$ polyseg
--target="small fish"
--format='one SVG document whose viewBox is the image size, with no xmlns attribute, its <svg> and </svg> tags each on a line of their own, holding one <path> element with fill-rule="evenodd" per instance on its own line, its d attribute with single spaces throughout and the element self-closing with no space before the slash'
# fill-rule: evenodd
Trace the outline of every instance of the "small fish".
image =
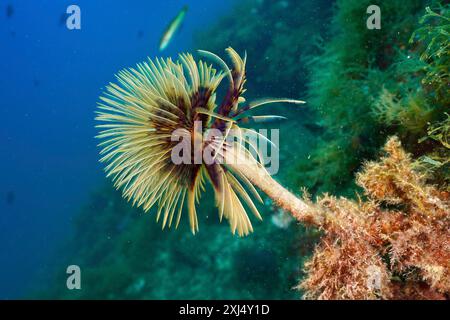
<svg viewBox="0 0 450 320">
<path fill-rule="evenodd" d="M 14 8 L 10 3 L 8 6 L 7 4 L 6 11 L 6 15 L 9 19 L 10 18 L 13 16 L 14 12 Z"/>
<path fill-rule="evenodd" d="M 282 116 L 276 115 L 263 115 L 259 116 L 249 116 L 242 118 L 241 118 L 236 122 L 243 123 L 251 123 L 249 122 L 258 123 L 268 123 L 277 121 L 282 120 L 286 120 L 287 118 Z"/>
<path fill-rule="evenodd" d="M 184 20 L 186 14 L 188 9 L 188 6 L 184 6 L 180 12 L 177 15 L 171 22 L 168 26 L 161 39 L 159 47 L 159 51 L 162 51 L 168 46 L 177 30 L 178 30 Z"/>
</svg>

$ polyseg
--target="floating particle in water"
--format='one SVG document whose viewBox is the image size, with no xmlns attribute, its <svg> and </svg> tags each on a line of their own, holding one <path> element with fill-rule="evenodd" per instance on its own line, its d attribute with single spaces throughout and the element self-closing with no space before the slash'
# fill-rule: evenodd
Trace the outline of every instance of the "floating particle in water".
<svg viewBox="0 0 450 320">
<path fill-rule="evenodd" d="M 287 229 L 294 220 L 291 215 L 281 210 L 279 210 L 279 211 L 272 215 L 271 218 L 271 222 L 277 227 L 281 229 Z"/>
<path fill-rule="evenodd" d="M 10 3 L 8 6 L 7 4 L 6 10 L 6 14 L 7 18 L 11 18 L 14 14 L 14 8 Z"/>
<path fill-rule="evenodd" d="M 14 192 L 12 191 L 8 191 L 6 195 L 6 203 L 9 205 L 13 205 L 15 201 L 15 199 L 16 197 Z"/>
<path fill-rule="evenodd" d="M 141 30 L 139 30 L 137 34 L 138 39 L 142 39 L 144 36 L 144 32 Z"/>
</svg>

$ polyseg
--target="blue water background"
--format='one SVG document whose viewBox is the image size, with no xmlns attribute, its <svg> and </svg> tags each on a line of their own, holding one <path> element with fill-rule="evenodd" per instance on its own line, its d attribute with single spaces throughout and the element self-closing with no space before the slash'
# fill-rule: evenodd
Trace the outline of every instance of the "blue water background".
<svg viewBox="0 0 450 320">
<path fill-rule="evenodd" d="M 118 70 L 158 54 L 158 43 L 167 24 L 186 3 L 190 7 L 184 25 L 164 54 L 175 56 L 179 51 L 191 51 L 195 33 L 207 27 L 231 7 L 233 1 L 194 0 L 190 1 L 168 0 L 161 1 L 139 0 L 80 0 L 72 1 L 50 0 L 22 0 L 10 1 L 0 0 L 0 116 L 0 299 L 20 298 L 36 286 L 37 275 L 52 269 L 50 258 L 71 230 L 71 220 L 92 190 L 96 189 L 104 180 L 102 168 L 98 163 L 98 151 L 95 140 L 94 117 L 95 106 L 102 89 Z M 61 17 L 69 4 L 77 4 L 81 9 L 81 30 L 69 31 L 61 21 Z M 13 5 L 14 11 L 10 19 L 6 15 L 7 4 Z"/>
</svg>

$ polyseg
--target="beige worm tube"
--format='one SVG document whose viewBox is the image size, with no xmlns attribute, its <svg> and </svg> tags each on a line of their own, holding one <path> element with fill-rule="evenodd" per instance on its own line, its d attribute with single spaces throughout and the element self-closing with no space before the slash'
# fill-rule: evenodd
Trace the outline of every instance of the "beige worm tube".
<svg viewBox="0 0 450 320">
<path fill-rule="evenodd" d="M 318 214 L 316 210 L 312 210 L 309 204 L 293 194 L 285 188 L 269 175 L 265 169 L 259 165 L 238 163 L 239 164 L 228 164 L 233 170 L 241 172 L 244 175 L 257 187 L 273 200 L 275 204 L 292 215 L 297 221 L 312 224 L 318 226 L 323 224 L 324 217 Z"/>
</svg>

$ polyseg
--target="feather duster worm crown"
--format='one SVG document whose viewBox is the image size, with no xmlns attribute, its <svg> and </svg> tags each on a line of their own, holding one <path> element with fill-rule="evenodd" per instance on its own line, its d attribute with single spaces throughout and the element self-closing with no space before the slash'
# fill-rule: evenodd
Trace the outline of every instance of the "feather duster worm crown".
<svg viewBox="0 0 450 320">
<path fill-rule="evenodd" d="M 245 104 L 244 94 L 246 56 L 242 59 L 231 47 L 227 51 L 234 66 L 230 69 L 224 61 L 215 54 L 205 51 L 198 52 L 219 65 L 221 70 L 217 71 L 212 65 L 200 60 L 196 62 L 191 54 L 181 54 L 178 61 L 159 59 L 138 64 L 135 68 L 120 71 L 116 77 L 118 83 L 110 83 L 99 102 L 96 120 L 103 123 L 96 126 L 101 129 L 97 138 L 102 139 L 101 161 L 107 164 L 105 170 L 117 189 L 122 189 L 124 198 L 147 211 L 154 206 L 158 207 L 156 219 L 162 218 L 162 226 L 178 225 L 186 204 L 192 233 L 198 232 L 198 222 L 195 205 L 199 200 L 207 179 L 213 186 L 220 219 L 224 217 L 229 220 L 232 232 L 245 235 L 252 231 L 252 225 L 241 201 L 261 220 L 260 215 L 246 189 L 257 199 L 262 200 L 248 177 L 238 165 L 231 166 L 217 161 L 210 163 L 175 164 L 170 155 L 178 143 L 172 138 L 175 131 L 194 137 L 208 129 L 218 129 L 225 138 L 232 128 L 236 132 L 258 135 L 256 131 L 238 126 L 242 121 L 251 119 L 242 115 L 246 111 L 269 103 L 282 102 L 299 104 L 304 102 L 290 99 L 266 99 L 250 104 Z M 224 156 L 225 152 L 245 154 L 245 168 L 253 168 L 261 175 L 267 175 L 258 157 L 252 156 L 250 151 L 251 143 L 244 138 L 231 143 L 222 138 L 213 139 L 202 143 L 201 148 L 210 147 L 216 155 Z M 216 104 L 216 91 L 224 78 L 228 79 L 229 87 L 221 103 Z M 197 122 L 201 124 L 199 132 Z M 193 137 L 192 146 L 196 143 Z"/>
</svg>

